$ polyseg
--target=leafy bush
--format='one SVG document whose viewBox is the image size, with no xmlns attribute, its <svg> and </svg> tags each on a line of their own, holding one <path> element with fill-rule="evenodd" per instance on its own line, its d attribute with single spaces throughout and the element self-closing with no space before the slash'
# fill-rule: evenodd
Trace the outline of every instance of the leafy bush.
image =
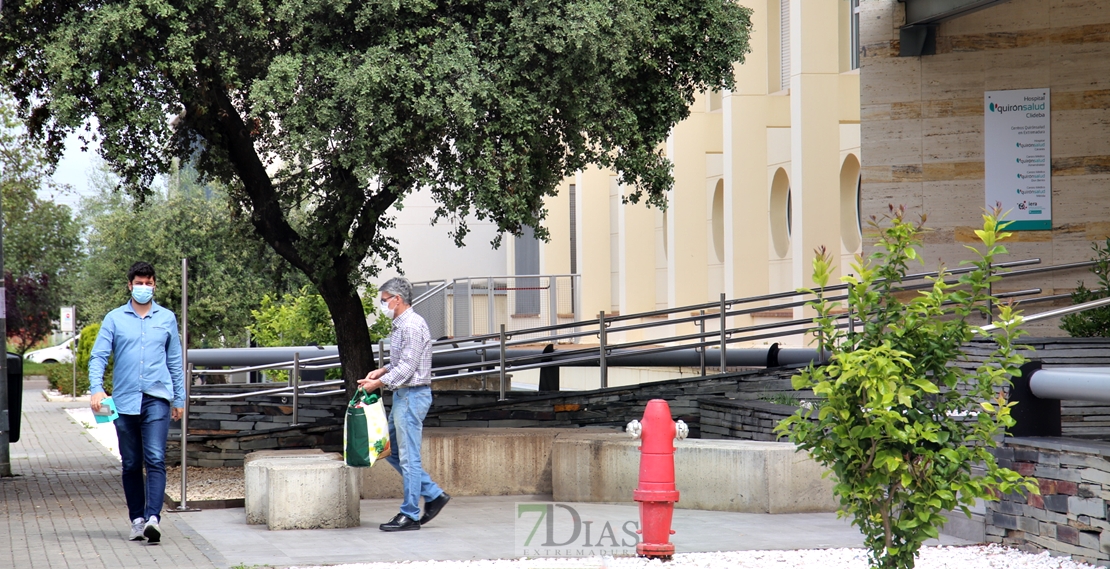
<svg viewBox="0 0 1110 569">
<path fill-rule="evenodd" d="M 1060 327 L 1072 337 L 1110 337 L 1110 306 L 1105 306 L 1081 312 L 1064 316 Z M 1110 238 L 1103 244 L 1095 243 L 1091 245 L 1095 253 L 1095 264 L 1090 270 L 1095 275 L 1099 283 L 1097 289 L 1088 289 L 1083 281 L 1079 282 L 1076 290 L 1072 295 L 1073 305 L 1105 298 L 1110 294 Z"/>
<path fill-rule="evenodd" d="M 75 353 L 79 387 L 81 382 L 80 375 L 84 377 L 85 392 L 89 389 L 88 370 L 91 351 L 101 327 L 101 323 L 93 323 L 82 328 Z M 110 395 L 112 391 L 112 375 L 114 367 L 114 355 L 110 355 L 104 372 L 103 382 L 105 392 Z M 79 394 L 85 393 L 79 390 Z"/>
<path fill-rule="evenodd" d="M 321 296 L 306 285 L 297 295 L 287 294 L 281 297 L 268 294 L 264 296 L 260 308 L 251 312 L 255 322 L 250 328 L 252 336 L 258 345 L 267 347 L 317 345 L 335 345 L 337 341 L 333 322 L 329 310 Z M 370 328 L 371 341 L 375 342 L 389 334 L 391 321 L 380 313 Z M 369 286 L 362 300 L 364 315 L 375 314 L 376 288 Z M 269 371 L 269 375 L 278 381 L 288 381 L 288 371 Z M 327 379 L 338 379 L 342 377 L 340 368 L 328 370 Z"/>
<path fill-rule="evenodd" d="M 73 364 L 60 363 L 44 365 L 50 387 L 65 395 L 73 395 L 74 381 L 74 371 Z M 78 397 L 87 393 L 90 388 L 87 368 L 76 367 L 76 389 Z M 110 373 L 105 375 L 104 382 L 105 392 L 110 395 L 112 391 L 112 379 Z"/>
<path fill-rule="evenodd" d="M 849 286 L 848 301 L 853 313 L 865 315 L 862 330 L 848 334 L 835 327 L 834 304 L 821 294 L 832 273 L 831 256 L 822 248 L 813 262 L 817 301 L 809 304 L 817 313 L 820 348 L 833 354 L 826 365 L 811 365 L 791 380 L 795 389 L 810 389 L 825 399 L 814 421 L 808 420 L 815 412 L 803 408 L 776 428 L 832 471 L 842 516 L 851 516 L 864 535 L 872 564 L 883 569 L 911 569 L 923 541 L 938 537 L 938 529 L 946 520 L 942 512 L 959 507 L 966 515 L 976 498 L 994 499 L 998 492 L 1038 492 L 1036 481 L 999 466 L 989 451 L 1004 428 L 1014 424 L 1003 391 L 1024 360 L 1011 342 L 1023 333 L 1018 328 L 1022 318 L 989 294 L 989 284 L 997 279 L 990 266 L 996 256 L 1007 252 L 999 242 L 1011 234 L 1002 231 L 997 210 L 984 216 L 983 229 L 975 231 L 986 248 L 972 263 L 974 270 L 959 277 L 957 286 L 946 284 L 943 269 L 931 288 L 908 300 L 896 293 L 910 262 L 916 260 L 921 226 L 906 222 L 904 208 L 891 209 L 890 226 L 880 229 L 878 249 L 866 263 L 860 258 L 853 266 L 855 275 L 842 278 Z M 965 357 L 960 349 L 977 331 L 968 319 L 988 314 L 993 305 L 1001 317 L 994 353 L 973 372 L 949 364 Z M 983 475 L 973 473 L 973 466 L 983 468 Z"/>
</svg>

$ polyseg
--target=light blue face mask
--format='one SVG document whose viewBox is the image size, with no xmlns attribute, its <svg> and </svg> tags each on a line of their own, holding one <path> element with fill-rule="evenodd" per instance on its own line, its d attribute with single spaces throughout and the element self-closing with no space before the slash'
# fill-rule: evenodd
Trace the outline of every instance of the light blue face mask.
<svg viewBox="0 0 1110 569">
<path fill-rule="evenodd" d="M 131 297 L 139 304 L 145 304 L 151 301 L 153 294 L 153 286 L 145 285 L 132 285 Z"/>
</svg>

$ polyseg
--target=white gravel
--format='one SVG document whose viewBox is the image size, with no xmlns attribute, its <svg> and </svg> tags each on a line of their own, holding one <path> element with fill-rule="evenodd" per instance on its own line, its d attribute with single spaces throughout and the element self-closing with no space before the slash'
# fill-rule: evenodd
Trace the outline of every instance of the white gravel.
<svg viewBox="0 0 1110 569">
<path fill-rule="evenodd" d="M 677 554 L 671 562 L 625 557 L 597 557 L 562 559 L 527 559 L 460 561 L 418 561 L 399 563 L 377 563 L 334 565 L 327 569 L 731 569 L 868 569 L 866 550 L 861 549 L 828 549 L 824 550 L 754 551 Z M 916 569 L 1087 569 L 1093 566 L 1063 557 L 1052 557 L 1047 553 L 1031 554 L 995 545 L 961 547 L 924 547 L 916 563 Z"/>
</svg>

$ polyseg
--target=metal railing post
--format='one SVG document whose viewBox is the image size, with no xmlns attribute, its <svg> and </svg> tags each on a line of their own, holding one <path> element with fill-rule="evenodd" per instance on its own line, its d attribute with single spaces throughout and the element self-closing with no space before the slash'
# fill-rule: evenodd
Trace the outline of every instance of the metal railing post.
<svg viewBox="0 0 1110 569">
<path fill-rule="evenodd" d="M 188 419 L 190 407 L 190 389 L 192 381 L 193 371 L 193 364 L 187 364 L 186 373 L 184 380 L 184 406 L 180 424 L 180 454 L 181 476 L 181 485 L 180 489 L 181 499 L 177 509 L 181 511 L 187 511 L 187 439 Z"/>
<path fill-rule="evenodd" d="M 487 277 L 487 316 L 488 320 L 487 329 L 488 333 L 492 333 L 495 329 L 495 309 L 494 304 L 495 300 L 494 289 L 494 281 L 492 277 Z"/>
<path fill-rule="evenodd" d="M 553 276 L 548 276 L 549 302 L 549 309 L 550 313 L 549 318 L 549 324 L 553 327 L 558 325 L 558 297 L 557 278 Z M 558 334 L 556 330 L 552 329 L 552 335 Z"/>
<path fill-rule="evenodd" d="M 701 377 L 706 377 L 706 346 L 704 345 L 705 339 L 705 320 L 703 317 L 699 322 L 699 332 L 701 336 L 698 341 L 702 344 L 699 349 L 700 365 L 700 373 Z M 700 315 L 704 317 L 705 311 L 701 309 Z"/>
<path fill-rule="evenodd" d="M 293 368 L 291 373 L 290 382 L 293 389 L 292 396 L 292 402 L 293 406 L 292 415 L 292 424 L 295 425 L 299 423 L 299 396 L 300 362 L 300 352 L 294 352 Z"/>
<path fill-rule="evenodd" d="M 499 367 L 500 385 L 499 400 L 502 401 L 506 400 L 506 324 L 500 324 L 500 360 Z"/>
<path fill-rule="evenodd" d="M 384 340 L 379 340 L 378 345 L 378 360 L 379 368 L 385 368 L 385 357 Z"/>
<path fill-rule="evenodd" d="M 608 388 L 607 375 L 606 342 L 606 332 L 605 313 L 603 310 L 599 312 L 599 337 L 600 343 L 599 356 L 600 378 L 600 388 Z"/>
<path fill-rule="evenodd" d="M 726 331 L 727 327 L 726 312 L 726 298 L 725 293 L 721 293 L 720 298 L 720 373 L 726 373 Z"/>
</svg>

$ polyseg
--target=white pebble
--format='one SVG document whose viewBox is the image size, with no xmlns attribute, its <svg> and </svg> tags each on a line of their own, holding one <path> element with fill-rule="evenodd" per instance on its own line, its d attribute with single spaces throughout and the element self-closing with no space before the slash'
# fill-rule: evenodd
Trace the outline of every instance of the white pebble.
<svg viewBox="0 0 1110 569">
<path fill-rule="evenodd" d="M 746 569 L 869 569 L 866 550 L 861 549 L 825 549 L 821 550 L 752 551 L 677 554 L 671 562 L 630 557 L 538 558 L 528 559 L 464 561 L 417 561 L 398 563 L 373 563 L 330 566 L 326 569 L 633 569 L 731 569 L 739 567 Z M 1074 561 L 1066 557 L 1051 557 L 1048 552 L 1032 554 L 996 545 L 982 545 L 963 547 L 923 547 L 916 563 L 916 569 L 1090 569 L 1091 565 Z"/>
</svg>

